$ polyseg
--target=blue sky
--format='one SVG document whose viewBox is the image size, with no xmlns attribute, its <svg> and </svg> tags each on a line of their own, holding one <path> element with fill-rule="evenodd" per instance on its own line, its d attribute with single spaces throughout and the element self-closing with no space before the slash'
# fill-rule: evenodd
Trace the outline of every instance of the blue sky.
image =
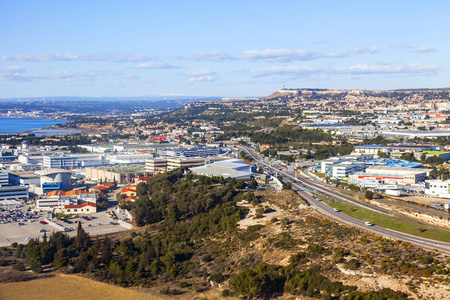
<svg viewBox="0 0 450 300">
<path fill-rule="evenodd" d="M 0 2 L 0 98 L 20 97 L 71 96 L 137 96 L 162 95 L 221 96 L 229 97 L 250 96 L 265 96 L 284 85 L 290 88 L 388 89 L 450 87 L 449 76 L 450 61 L 447 56 L 450 48 L 450 37 L 448 26 L 449 1 L 300 1 L 232 1 L 158 1 L 116 0 L 102 1 L 19 0 Z"/>
</svg>

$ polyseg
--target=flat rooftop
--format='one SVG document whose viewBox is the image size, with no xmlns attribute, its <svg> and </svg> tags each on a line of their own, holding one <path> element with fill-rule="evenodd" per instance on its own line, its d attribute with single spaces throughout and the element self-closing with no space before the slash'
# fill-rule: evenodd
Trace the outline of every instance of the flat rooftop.
<svg viewBox="0 0 450 300">
<path fill-rule="evenodd" d="M 122 165 L 104 166 L 95 168 L 95 169 L 108 171 L 113 172 L 131 172 L 144 171 L 145 169 L 145 164 L 136 164 L 134 165 Z"/>
<path fill-rule="evenodd" d="M 391 167 L 395 167 L 412 168 L 418 168 L 422 166 L 422 164 L 413 162 L 405 161 L 407 160 L 391 159 L 371 159 L 366 162 L 370 163 L 383 165 Z"/>
</svg>

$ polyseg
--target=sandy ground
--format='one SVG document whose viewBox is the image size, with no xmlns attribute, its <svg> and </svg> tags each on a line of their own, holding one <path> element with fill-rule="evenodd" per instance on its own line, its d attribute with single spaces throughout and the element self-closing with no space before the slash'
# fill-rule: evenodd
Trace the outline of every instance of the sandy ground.
<svg viewBox="0 0 450 300">
<path fill-rule="evenodd" d="M 17 299 L 97 299 L 148 299 L 152 300 L 157 299 L 164 299 L 166 298 L 154 296 L 150 294 L 130 289 L 123 288 L 72 275 L 54 274 L 55 276 L 47 278 L 22 282 L 0 283 L 0 300 Z"/>
<path fill-rule="evenodd" d="M 443 300 L 450 299 L 450 292 L 448 286 L 432 286 L 428 284 L 422 284 L 418 290 L 417 295 L 409 293 L 409 288 L 407 284 L 409 279 L 401 278 L 394 278 L 393 276 L 385 275 L 379 275 L 375 276 L 371 275 L 362 275 L 341 281 L 345 284 L 357 286 L 358 290 L 365 291 L 376 290 L 380 290 L 383 288 L 390 288 L 394 290 L 399 291 L 406 293 L 413 299 L 426 299 Z"/>
<path fill-rule="evenodd" d="M 434 202 L 435 203 L 442 204 L 446 203 L 450 203 L 450 199 L 447 199 L 435 197 L 428 198 L 430 197 L 416 196 L 409 197 L 411 196 L 407 196 L 405 197 L 399 197 L 396 199 L 400 199 L 404 201 L 408 201 L 412 198 L 414 202 L 428 205 L 432 206 Z"/>
<path fill-rule="evenodd" d="M 280 219 L 286 216 L 287 215 L 276 207 L 272 206 L 269 206 L 273 209 L 276 209 L 276 211 L 264 214 L 262 218 L 254 218 L 254 217 L 256 213 L 256 209 L 252 204 L 244 203 L 246 202 L 241 202 L 237 204 L 240 206 L 249 208 L 250 210 L 246 217 L 238 222 L 239 228 L 241 229 L 245 229 L 249 227 L 249 226 L 258 225 L 266 225 L 272 218 L 276 218 Z"/>
</svg>

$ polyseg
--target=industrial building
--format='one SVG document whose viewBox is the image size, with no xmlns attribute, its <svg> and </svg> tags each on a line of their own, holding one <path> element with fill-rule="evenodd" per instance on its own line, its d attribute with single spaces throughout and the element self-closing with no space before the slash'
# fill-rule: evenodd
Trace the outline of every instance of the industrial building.
<svg viewBox="0 0 450 300">
<path fill-rule="evenodd" d="M 1 187 L 0 188 L 0 200 L 27 200 L 29 197 L 29 188 L 24 186 L 3 186 Z"/>
<path fill-rule="evenodd" d="M 364 163 L 346 162 L 342 162 L 344 163 L 327 165 L 325 168 L 325 176 L 327 177 L 339 179 L 345 178 L 354 173 L 364 171 L 367 167 L 368 166 Z"/>
<path fill-rule="evenodd" d="M 97 194 L 79 190 L 72 190 L 67 192 L 61 191 L 55 191 L 48 193 L 46 197 L 44 197 L 37 199 L 35 205 L 37 209 L 58 209 L 62 211 L 66 205 L 76 205 L 81 204 L 87 202 L 96 203 L 97 199 Z"/>
<path fill-rule="evenodd" d="M 433 145 L 414 145 L 408 144 L 404 145 L 398 144 L 390 144 L 386 145 L 376 144 L 374 145 L 365 145 L 355 146 L 354 154 L 355 153 L 368 154 L 372 154 L 376 155 L 379 151 L 381 152 L 390 154 L 395 156 L 397 154 L 409 153 L 435 150 L 436 147 Z"/>
<path fill-rule="evenodd" d="M 39 194 L 43 194 L 51 191 L 58 190 L 68 191 L 72 188 L 71 181 L 71 171 L 62 169 L 49 169 L 47 170 L 43 170 L 36 172 L 41 175 L 40 182 L 40 189 L 36 187 L 36 192 Z"/>
<path fill-rule="evenodd" d="M 8 186 L 9 184 L 9 175 L 8 171 L 4 170 L 0 170 L 0 187 L 4 186 Z"/>
<path fill-rule="evenodd" d="M 154 158 L 146 160 L 145 168 L 150 174 L 154 175 L 162 173 L 173 170 L 178 168 L 200 166 L 208 162 L 218 161 L 228 159 L 224 157 L 203 158 L 201 157 L 168 157 L 166 158 Z"/>
<path fill-rule="evenodd" d="M 341 164 L 345 163 L 348 164 L 353 164 L 351 163 L 359 164 L 362 162 L 364 162 L 369 159 L 373 158 L 373 155 L 356 154 L 352 154 L 350 155 L 338 157 L 332 157 L 328 159 L 323 160 L 315 161 L 314 166 L 314 171 L 317 172 L 325 173 L 326 171 L 327 166 Z"/>
<path fill-rule="evenodd" d="M 398 183 L 411 184 L 415 184 L 421 182 L 425 180 L 428 173 L 432 171 L 431 169 L 426 169 L 406 168 L 400 167 L 378 166 L 374 166 L 366 169 L 365 173 L 356 173 L 349 176 L 349 182 L 355 184 L 361 185 L 366 181 L 376 181 L 382 183 L 390 183 L 394 184 Z"/>
<path fill-rule="evenodd" d="M 243 160 L 237 159 L 230 159 L 226 160 L 220 161 L 201 166 L 190 168 L 193 174 L 208 176 L 221 176 L 225 178 L 231 177 L 238 179 L 247 179 L 251 178 L 256 171 L 256 167 L 248 164 L 244 164 Z"/>
<path fill-rule="evenodd" d="M 193 157 L 210 156 L 214 156 L 222 153 L 222 149 L 219 147 L 193 147 L 191 148 L 179 148 L 167 149 L 159 152 L 160 155 L 164 155 L 174 157 Z"/>
<path fill-rule="evenodd" d="M 371 159 L 366 162 L 369 165 L 382 165 L 390 167 L 395 167 L 414 168 L 421 168 L 423 165 L 420 163 L 412 162 L 404 160 L 396 159 L 377 158 L 379 159 Z"/>
<path fill-rule="evenodd" d="M 424 191 L 426 195 L 434 196 L 444 198 L 450 198 L 450 179 L 445 181 L 439 180 L 426 180 L 425 183 L 425 189 Z"/>
<path fill-rule="evenodd" d="M 170 171 L 178 168 L 187 167 L 199 166 L 205 164 L 205 162 L 209 160 L 212 161 L 216 161 L 213 159 L 209 159 L 197 157 L 191 157 L 187 158 L 168 158 L 167 161 L 167 170 Z"/>
<path fill-rule="evenodd" d="M 40 186 L 40 178 L 41 176 L 34 171 L 13 171 L 9 172 L 9 180 L 11 185 L 16 186 L 28 186 L 34 190 L 34 186 Z"/>
<path fill-rule="evenodd" d="M 44 169 L 59 168 L 69 169 L 74 168 L 78 168 L 90 166 L 100 166 L 106 164 L 106 160 L 102 155 L 94 154 L 77 154 L 75 155 L 60 155 L 44 156 L 43 161 Z"/>
<path fill-rule="evenodd" d="M 149 172 L 150 174 L 154 175 L 166 172 L 167 170 L 167 159 L 165 158 L 152 158 L 145 161 L 145 170 Z"/>
<path fill-rule="evenodd" d="M 87 167 L 85 170 L 85 178 L 89 180 L 90 179 L 106 182 L 106 181 L 119 183 L 126 182 L 130 183 L 134 177 L 141 176 L 146 174 L 145 165 L 143 164 L 137 164 L 135 165 L 119 165 L 115 166 L 93 167 Z"/>
</svg>

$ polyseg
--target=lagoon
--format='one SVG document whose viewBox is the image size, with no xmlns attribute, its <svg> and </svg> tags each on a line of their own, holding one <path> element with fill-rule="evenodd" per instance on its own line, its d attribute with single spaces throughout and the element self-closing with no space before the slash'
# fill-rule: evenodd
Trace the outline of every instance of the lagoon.
<svg viewBox="0 0 450 300">
<path fill-rule="evenodd" d="M 37 118 L 0 118 L 0 133 L 16 133 L 35 130 L 46 127 L 58 124 L 64 124 L 69 121 L 57 120 L 52 120 Z"/>
</svg>

